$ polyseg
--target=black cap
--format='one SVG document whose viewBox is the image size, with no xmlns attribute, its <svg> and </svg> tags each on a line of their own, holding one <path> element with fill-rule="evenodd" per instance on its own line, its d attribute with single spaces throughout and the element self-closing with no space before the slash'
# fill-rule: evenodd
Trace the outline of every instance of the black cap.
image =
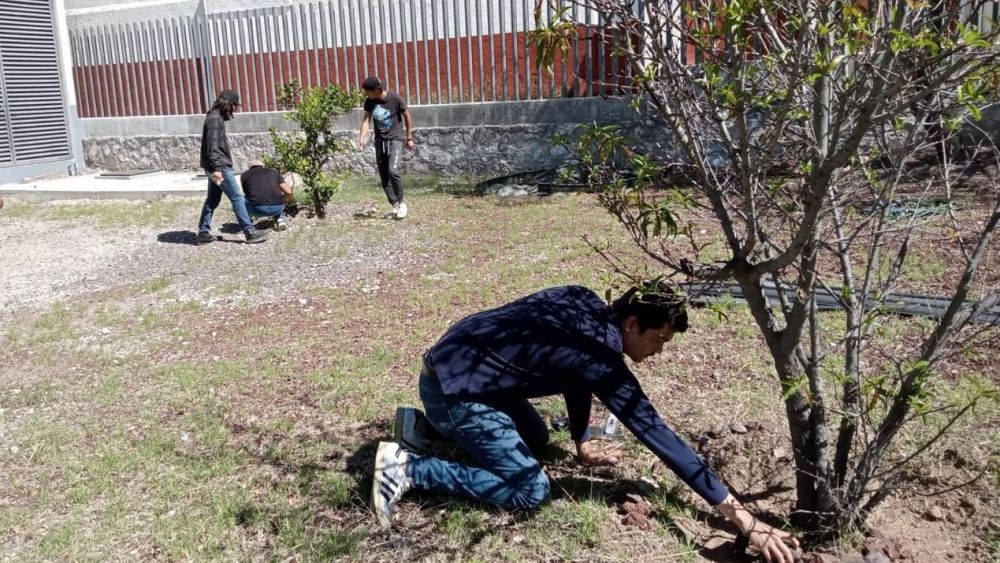
<svg viewBox="0 0 1000 563">
<path fill-rule="evenodd" d="M 230 102 L 235 105 L 240 105 L 240 96 L 238 92 L 234 90 L 230 89 L 225 89 L 219 94 L 219 98 L 228 100 Z"/>
<path fill-rule="evenodd" d="M 384 89 L 384 85 L 379 78 L 373 76 L 365 79 L 362 85 L 363 90 L 367 91 L 371 91 L 379 89 Z"/>
</svg>

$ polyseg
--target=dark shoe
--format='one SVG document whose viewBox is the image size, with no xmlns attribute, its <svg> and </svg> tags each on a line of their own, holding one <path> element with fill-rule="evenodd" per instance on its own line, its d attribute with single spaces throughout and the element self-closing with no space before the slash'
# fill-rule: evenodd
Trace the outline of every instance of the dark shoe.
<svg viewBox="0 0 1000 563">
<path fill-rule="evenodd" d="M 246 242 L 250 244 L 263 242 L 268 239 L 269 231 L 265 230 L 255 230 L 246 233 Z"/>
<path fill-rule="evenodd" d="M 284 231 L 288 229 L 288 223 L 284 216 L 276 218 L 273 229 L 276 231 Z"/>
<path fill-rule="evenodd" d="M 423 412 L 413 407 L 397 407 L 393 428 L 393 441 L 399 444 L 406 450 L 418 453 L 425 451 L 433 442 L 426 435 L 424 429 L 428 423 Z"/>
<path fill-rule="evenodd" d="M 217 241 L 216 236 L 208 232 L 199 232 L 197 238 L 197 245 L 202 245 L 211 243 Z"/>
</svg>

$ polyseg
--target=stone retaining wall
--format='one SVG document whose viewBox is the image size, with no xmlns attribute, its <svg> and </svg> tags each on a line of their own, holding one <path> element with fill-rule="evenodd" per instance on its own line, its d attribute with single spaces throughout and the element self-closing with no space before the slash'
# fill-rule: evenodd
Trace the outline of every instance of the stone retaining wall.
<svg viewBox="0 0 1000 563">
<path fill-rule="evenodd" d="M 411 108 L 415 126 L 415 151 L 404 151 L 401 168 L 406 175 L 443 178 L 482 178 L 557 166 L 566 159 L 566 150 L 551 145 L 553 134 L 570 132 L 580 123 L 619 123 L 630 135 L 653 142 L 665 131 L 651 125 L 619 99 L 585 98 L 541 101 L 418 107 Z M 181 171 L 198 169 L 202 116 L 179 116 L 171 118 L 122 118 L 85 121 L 84 153 L 88 167 L 116 171 L 147 169 Z M 278 114 L 237 114 L 227 128 L 237 171 L 245 168 L 250 160 L 272 152 L 272 145 L 267 131 L 271 125 L 287 131 L 291 125 Z M 375 175 L 373 146 L 369 143 L 364 152 L 351 151 L 334 162 L 332 168 L 366 176 Z M 354 142 L 362 114 L 357 110 L 339 119 L 333 130 L 344 139 Z"/>
<path fill-rule="evenodd" d="M 553 134 L 571 132 L 573 125 L 541 125 L 487 126 L 452 128 L 419 129 L 414 132 L 416 148 L 402 155 L 400 166 L 404 174 L 441 177 L 485 177 L 557 166 L 566 158 L 565 149 L 551 146 Z M 198 171 L 200 135 L 163 135 L 159 136 L 104 137 L 84 139 L 84 152 L 88 167 L 117 171 L 147 169 L 178 171 L 185 170 Z M 243 170 L 249 161 L 274 151 L 268 133 L 237 133 L 229 135 L 236 170 Z M 363 152 L 356 150 L 343 155 L 332 165 L 334 169 L 367 176 L 375 175 L 374 148 L 370 142 Z M 345 141 L 355 141 L 356 132 L 338 132 Z"/>
</svg>

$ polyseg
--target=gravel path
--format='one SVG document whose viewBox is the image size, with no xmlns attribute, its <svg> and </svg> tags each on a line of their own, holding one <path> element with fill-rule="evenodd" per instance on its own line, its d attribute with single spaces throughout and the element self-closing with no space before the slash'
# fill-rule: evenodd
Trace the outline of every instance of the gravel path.
<svg viewBox="0 0 1000 563">
<path fill-rule="evenodd" d="M 264 303 L 294 298 L 296 292 L 314 288 L 364 287 L 377 285 L 377 277 L 389 271 L 405 273 L 417 266 L 425 268 L 434 254 L 429 247 L 416 245 L 428 225 L 415 221 L 399 222 L 380 219 L 355 219 L 352 215 L 359 205 L 334 205 L 327 220 L 297 217 L 288 231 L 272 234 L 267 243 L 245 245 L 240 234 L 221 232 L 222 241 L 196 247 L 192 227 L 197 218 L 197 203 L 183 204 L 175 219 L 157 227 L 108 228 L 85 220 L 42 219 L 31 213 L 0 218 L 0 248 L 4 263 L 0 286 L 0 329 L 8 312 L 43 308 L 64 300 L 80 298 L 95 292 L 122 292 L 124 301 L 130 301 L 132 290 L 145 284 L 159 284 L 170 289 L 163 301 L 197 301 L 206 305 Z M 89 202 L 84 205 L 141 205 L 118 202 Z M 135 304 L 149 308 L 149 298 Z"/>
</svg>

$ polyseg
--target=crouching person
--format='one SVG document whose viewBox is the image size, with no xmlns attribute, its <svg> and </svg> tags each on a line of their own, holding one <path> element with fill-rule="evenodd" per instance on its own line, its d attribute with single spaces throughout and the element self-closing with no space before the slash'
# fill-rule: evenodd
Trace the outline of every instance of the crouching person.
<svg viewBox="0 0 1000 563">
<path fill-rule="evenodd" d="M 245 196 L 247 212 L 253 218 L 270 218 L 274 220 L 274 230 L 279 231 L 287 229 L 288 223 L 285 208 L 293 196 L 292 188 L 278 172 L 264 166 L 263 162 L 256 160 L 250 163 L 250 168 L 241 175 L 240 180 Z"/>
<path fill-rule="evenodd" d="M 416 488 L 486 502 L 508 510 L 534 510 L 549 498 L 550 484 L 537 458 L 537 451 L 548 440 L 544 421 L 527 399 L 562 394 L 566 402 L 570 429 L 580 462 L 589 465 L 615 464 L 622 454 L 616 447 L 602 450 L 590 446 L 588 431 L 592 396 L 596 397 L 685 483 L 738 527 L 770 562 L 792 562 L 797 539 L 756 519 L 734 498 L 702 459 L 664 423 L 623 359 L 627 356 L 637 363 L 662 351 L 664 344 L 689 326 L 684 303 L 655 281 L 629 290 L 609 306 L 592 290 L 576 286 L 550 288 L 502 306 L 467 317 L 454 325 L 425 355 L 418 390 L 427 415 L 413 409 L 397 409 L 394 442 L 380 442 L 375 461 L 372 500 L 375 513 L 382 526 L 390 525 L 396 503 L 406 491 Z M 437 434 L 457 443 L 473 456 L 474 466 L 420 454 Z"/>
</svg>

